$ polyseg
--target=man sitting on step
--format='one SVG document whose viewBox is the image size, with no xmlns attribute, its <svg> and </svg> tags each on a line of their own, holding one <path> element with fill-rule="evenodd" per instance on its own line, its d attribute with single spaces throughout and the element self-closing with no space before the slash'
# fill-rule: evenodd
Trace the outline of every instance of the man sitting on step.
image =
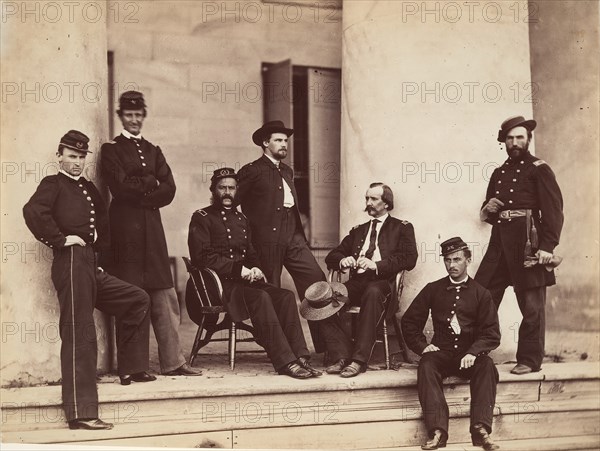
<svg viewBox="0 0 600 451">
<path fill-rule="evenodd" d="M 430 438 L 421 448 L 425 450 L 433 450 L 446 446 L 448 436 L 449 410 L 443 391 L 442 381 L 444 377 L 452 375 L 470 379 L 471 402 L 470 409 L 472 444 L 488 450 L 498 449 L 490 437 L 498 378 L 498 373 L 493 361 L 487 354 L 500 345 L 500 331 L 496 309 L 489 291 L 468 276 L 467 268 L 471 261 L 471 252 L 462 238 L 454 237 L 441 244 L 445 267 L 449 275 L 426 285 L 416 297 L 402 318 L 402 330 L 404 338 L 409 348 L 422 357 L 419 363 L 417 385 L 427 431 Z M 434 333 L 429 345 L 426 340 L 423 330 L 431 311 Z"/>
</svg>

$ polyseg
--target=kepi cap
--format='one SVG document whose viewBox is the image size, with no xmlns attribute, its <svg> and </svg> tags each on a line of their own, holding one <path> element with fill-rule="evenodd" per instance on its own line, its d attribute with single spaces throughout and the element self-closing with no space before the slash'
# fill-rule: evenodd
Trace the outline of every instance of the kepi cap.
<svg viewBox="0 0 600 451">
<path fill-rule="evenodd" d="M 89 138 L 83 133 L 79 131 L 75 130 L 69 130 L 61 139 L 59 145 L 60 146 L 66 147 L 77 151 L 90 153 L 92 152 L 89 148 Z"/>
<path fill-rule="evenodd" d="M 459 237 L 453 237 L 441 243 L 441 253 L 440 255 L 444 256 L 460 250 L 468 249 L 468 245 Z"/>
<path fill-rule="evenodd" d="M 145 101 L 142 93 L 137 91 L 126 91 L 120 96 L 119 101 L 119 109 L 124 110 L 137 110 L 146 108 Z"/>
<path fill-rule="evenodd" d="M 225 167 L 213 171 L 213 175 L 211 178 L 211 190 L 215 185 L 217 181 L 221 179 L 230 177 L 236 179 L 234 180 L 238 180 L 238 176 L 233 168 Z"/>
</svg>

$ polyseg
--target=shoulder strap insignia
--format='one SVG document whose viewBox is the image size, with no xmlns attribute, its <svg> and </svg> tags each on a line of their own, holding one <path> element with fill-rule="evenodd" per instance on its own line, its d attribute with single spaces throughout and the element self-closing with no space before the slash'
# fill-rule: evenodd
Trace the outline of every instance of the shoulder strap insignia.
<svg viewBox="0 0 600 451">
<path fill-rule="evenodd" d="M 403 225 L 407 225 L 410 224 L 409 221 L 403 220 L 401 220 L 401 222 Z"/>
<path fill-rule="evenodd" d="M 354 230 L 358 228 L 359 228 L 360 225 L 357 225 L 351 228 L 353 229 L 350 230 Z"/>
<path fill-rule="evenodd" d="M 207 216 L 208 214 L 205 210 L 201 209 L 197 210 L 196 213 L 198 213 L 202 216 Z"/>
<path fill-rule="evenodd" d="M 537 167 L 538 166 L 542 165 L 543 164 L 548 164 L 543 160 L 540 159 L 535 161 L 534 160 L 533 165 Z"/>
</svg>

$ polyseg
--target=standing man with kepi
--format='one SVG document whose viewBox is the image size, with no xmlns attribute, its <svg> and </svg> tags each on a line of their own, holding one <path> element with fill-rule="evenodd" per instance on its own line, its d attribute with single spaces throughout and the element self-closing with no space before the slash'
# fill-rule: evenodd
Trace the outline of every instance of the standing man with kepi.
<svg viewBox="0 0 600 451">
<path fill-rule="evenodd" d="M 142 126 L 147 114 L 145 101 L 141 92 L 127 91 L 120 96 L 118 114 L 124 129 L 113 141 L 102 146 L 102 174 L 114 198 L 110 206 L 111 244 L 111 257 L 106 264 L 117 276 L 145 290 L 151 297 L 151 320 L 158 345 L 159 360 L 162 374 L 172 376 L 199 376 L 202 372 L 188 365 L 182 352 L 178 329 L 180 322 L 179 302 L 174 288 L 165 236 L 159 209 L 170 204 L 174 197 L 176 188 L 171 170 L 160 148 L 141 137 Z"/>
<path fill-rule="evenodd" d="M 108 217 L 103 199 L 92 182 L 86 180 L 82 175 L 89 146 L 89 137 L 76 130 L 69 130 L 60 141 L 57 153 L 60 169 L 58 174 L 45 177 L 23 210 L 26 224 L 37 239 L 53 250 L 52 277 L 60 306 L 61 368 L 62 402 L 69 428 L 93 430 L 112 429 L 113 425 L 98 418 L 98 395 L 96 381 L 97 343 L 93 313 L 95 308 L 117 318 L 119 326 L 117 333 L 117 349 L 118 371 L 123 385 L 129 385 L 132 378 L 141 382 L 155 381 L 155 377 L 145 373 L 148 368 L 149 298 L 145 292 L 108 274 L 98 266 L 96 252 L 103 252 L 109 243 Z"/>
<path fill-rule="evenodd" d="M 498 309 L 508 284 L 513 286 L 523 318 L 520 326 L 517 353 L 517 365 L 510 371 L 518 375 L 540 370 L 544 355 L 546 287 L 556 284 L 553 268 L 560 263 L 561 258 L 553 255 L 554 248 L 558 245 L 563 224 L 563 199 L 553 171 L 546 162 L 530 154 L 528 150 L 536 124 L 536 120 L 525 120 L 523 116 L 510 117 L 503 122 L 498 134 L 498 141 L 505 144 L 508 158 L 505 163 L 493 172 L 487 189 L 486 198 L 480 212 L 480 219 L 493 225 L 489 246 L 475 277 L 478 282 L 489 290 Z"/>
<path fill-rule="evenodd" d="M 402 318 L 402 330 L 405 341 L 411 350 L 422 356 L 419 363 L 417 379 L 419 398 L 429 439 L 421 448 L 427 451 L 446 447 L 449 429 L 449 410 L 443 391 L 442 379 L 453 374 L 470 380 L 470 429 L 473 445 L 482 447 L 486 450 L 499 449 L 490 438 L 498 379 L 498 372 L 493 361 L 487 354 L 500 345 L 500 332 L 497 313 L 490 292 L 468 276 L 467 268 L 471 261 L 471 252 L 466 243 L 458 236 L 441 243 L 441 253 L 449 276 L 427 284 L 413 301 Z M 434 332 L 431 343 L 427 343 L 423 330 L 431 312 Z"/>
<path fill-rule="evenodd" d="M 301 222 L 298 207 L 298 199 L 293 178 L 293 170 L 281 161 L 287 157 L 288 138 L 293 134 L 293 129 L 286 128 L 282 121 L 272 121 L 266 123 L 252 134 L 252 142 L 263 149 L 263 155 L 258 159 L 242 167 L 239 172 L 239 197 L 242 210 L 249 220 L 252 232 L 254 246 L 258 254 L 262 268 L 269 282 L 280 287 L 282 269 L 284 265 L 293 279 L 299 298 L 303 298 L 306 290 L 312 283 L 326 279 L 324 274 L 308 246 Z M 309 322 L 314 345 L 317 352 L 322 352 L 322 344 L 316 333 L 315 324 Z"/>
<path fill-rule="evenodd" d="M 376 326 L 385 313 L 384 301 L 390 293 L 397 273 L 404 270 L 410 270 L 415 267 L 418 256 L 413 226 L 410 222 L 392 217 L 389 213 L 394 207 L 393 192 L 389 186 L 379 182 L 371 183 L 365 195 L 365 210 L 373 219 L 363 224 L 353 227 L 340 244 L 327 255 L 326 262 L 329 269 L 344 271 L 350 271 L 350 278 L 345 284 L 351 304 L 361 306 L 354 341 L 343 329 L 338 315 L 332 315 L 317 323 L 328 352 L 335 363 L 325 370 L 330 374 L 338 374 L 345 378 L 354 377 L 365 371 L 376 339 Z M 395 313 L 398 306 L 396 305 L 391 313 Z"/>
</svg>

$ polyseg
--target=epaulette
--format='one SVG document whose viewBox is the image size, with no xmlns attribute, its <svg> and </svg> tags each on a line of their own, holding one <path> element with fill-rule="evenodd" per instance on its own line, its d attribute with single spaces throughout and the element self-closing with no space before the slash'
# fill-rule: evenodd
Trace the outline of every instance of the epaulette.
<svg viewBox="0 0 600 451">
<path fill-rule="evenodd" d="M 534 160 L 533 165 L 537 167 L 538 166 L 542 165 L 543 164 L 548 164 L 543 160 L 540 159 L 535 161 Z"/>
<path fill-rule="evenodd" d="M 199 213 L 202 216 L 207 216 L 208 214 L 205 210 L 201 209 L 198 210 L 197 209 L 195 213 Z"/>
</svg>

